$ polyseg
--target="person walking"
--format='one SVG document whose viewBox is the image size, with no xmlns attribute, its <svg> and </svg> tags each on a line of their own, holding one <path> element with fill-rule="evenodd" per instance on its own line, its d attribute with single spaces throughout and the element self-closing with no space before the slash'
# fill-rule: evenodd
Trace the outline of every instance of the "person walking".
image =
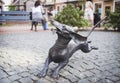
<svg viewBox="0 0 120 83">
<path fill-rule="evenodd" d="M 101 20 L 100 15 L 100 14 L 97 9 L 96 12 L 94 14 L 94 26 Z M 100 28 L 100 24 L 99 24 L 96 26 Z"/>
<path fill-rule="evenodd" d="M 37 26 L 39 22 L 42 23 L 42 26 L 45 31 L 47 29 L 47 25 L 46 27 L 44 22 L 43 24 L 43 16 L 45 13 L 43 8 L 41 4 L 41 1 L 39 0 L 37 0 L 34 5 L 34 7 L 32 7 L 32 25 L 31 30 L 33 30 L 33 25 L 35 27 L 35 31 L 37 31 Z"/>
<path fill-rule="evenodd" d="M 84 17 L 85 19 L 89 21 L 92 26 L 93 26 L 94 13 L 93 12 L 93 5 L 91 1 L 92 0 L 87 0 L 85 4 Z"/>
</svg>

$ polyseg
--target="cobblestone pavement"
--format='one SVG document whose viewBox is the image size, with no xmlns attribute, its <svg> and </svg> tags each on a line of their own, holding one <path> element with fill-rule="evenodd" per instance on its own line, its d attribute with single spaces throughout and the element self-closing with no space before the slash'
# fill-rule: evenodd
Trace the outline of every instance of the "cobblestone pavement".
<svg viewBox="0 0 120 83">
<path fill-rule="evenodd" d="M 36 76 L 43 67 L 46 57 L 47 57 L 49 48 L 53 45 L 57 37 L 57 36 L 52 34 L 52 32 L 48 30 L 49 31 L 31 32 L 31 31 L 27 33 L 26 32 L 16 33 L 10 33 L 0 34 L 0 83 L 120 83 L 120 33 L 116 32 L 114 32 L 94 31 L 91 35 L 88 40 L 92 40 L 92 45 L 98 46 L 99 50 L 90 52 L 91 53 L 84 53 L 80 51 L 80 50 L 75 53 L 74 54 L 71 58 L 68 65 L 63 69 L 62 69 L 59 74 L 61 76 L 57 79 L 55 79 L 51 78 L 51 75 L 52 71 L 57 64 L 53 63 L 50 64 L 50 67 L 46 77 L 44 78 L 39 78 Z M 82 32 L 79 34 L 85 33 L 87 32 Z"/>
</svg>

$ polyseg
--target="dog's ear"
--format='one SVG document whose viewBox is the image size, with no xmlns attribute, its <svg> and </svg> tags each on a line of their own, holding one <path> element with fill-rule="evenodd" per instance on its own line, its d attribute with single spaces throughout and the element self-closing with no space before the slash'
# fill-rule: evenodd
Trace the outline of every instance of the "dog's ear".
<svg viewBox="0 0 120 83">
<path fill-rule="evenodd" d="M 71 36 L 74 41 L 77 42 L 87 41 L 87 37 L 80 35 L 76 33 L 71 33 Z"/>
</svg>

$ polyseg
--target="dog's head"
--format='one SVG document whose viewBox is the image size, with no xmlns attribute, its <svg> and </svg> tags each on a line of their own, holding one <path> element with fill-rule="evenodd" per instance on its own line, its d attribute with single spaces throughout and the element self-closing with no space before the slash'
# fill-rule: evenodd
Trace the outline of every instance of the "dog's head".
<svg viewBox="0 0 120 83">
<path fill-rule="evenodd" d="M 79 35 L 79 34 L 75 32 L 73 28 L 64 24 L 62 24 L 58 22 L 53 20 L 51 23 L 56 27 L 56 33 L 61 36 L 65 38 L 73 39 L 75 41 L 86 41 L 87 39 L 87 37 L 83 37 L 85 36 Z"/>
<path fill-rule="evenodd" d="M 60 27 L 56 27 L 56 33 L 62 37 L 63 37 L 67 39 L 71 39 L 71 32 L 64 26 Z"/>
</svg>

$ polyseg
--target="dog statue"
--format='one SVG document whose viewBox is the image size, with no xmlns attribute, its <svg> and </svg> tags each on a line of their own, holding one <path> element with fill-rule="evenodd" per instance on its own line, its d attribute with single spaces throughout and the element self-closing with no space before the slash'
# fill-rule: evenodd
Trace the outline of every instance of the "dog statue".
<svg viewBox="0 0 120 83">
<path fill-rule="evenodd" d="M 52 62 L 58 63 L 58 65 L 55 69 L 52 75 L 53 78 L 56 78 L 60 76 L 58 75 L 60 70 L 64 67 L 66 66 L 69 61 L 69 59 L 73 54 L 74 53 L 78 50 L 79 50 L 79 49 L 85 53 L 87 53 L 94 49 L 95 50 L 98 48 L 91 46 L 90 48 L 89 43 L 91 43 L 91 41 L 87 41 L 87 37 L 82 36 L 76 33 L 75 30 L 74 30 L 70 27 L 66 25 L 65 25 L 53 20 L 52 23 L 56 28 L 56 32 L 58 36 L 58 38 L 53 46 L 50 48 L 48 57 L 47 58 L 45 62 L 44 68 L 42 70 L 37 76 L 40 77 L 45 77 L 48 70 L 49 64 Z"/>
</svg>

